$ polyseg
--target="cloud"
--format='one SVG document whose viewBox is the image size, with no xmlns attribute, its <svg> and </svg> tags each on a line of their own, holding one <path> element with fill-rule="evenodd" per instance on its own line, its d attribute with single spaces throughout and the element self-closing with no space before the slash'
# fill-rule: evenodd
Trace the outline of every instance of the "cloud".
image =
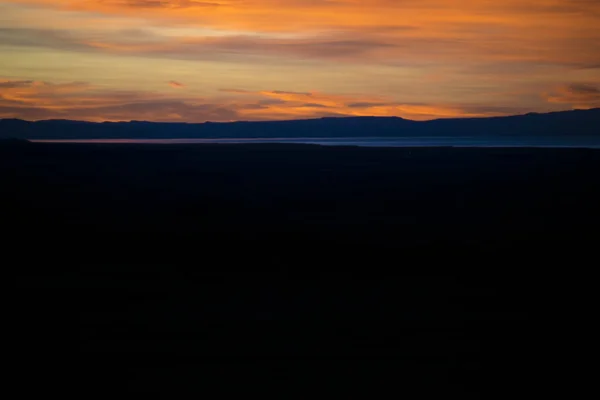
<svg viewBox="0 0 600 400">
<path fill-rule="evenodd" d="M 169 81 L 168 84 L 173 88 L 175 88 L 180 89 L 185 87 L 185 85 L 179 82 L 175 81 Z"/>
<path fill-rule="evenodd" d="M 386 106 L 390 105 L 389 103 L 375 102 L 359 102 L 355 103 L 351 103 L 347 104 L 347 107 L 352 108 L 368 108 Z"/>
<path fill-rule="evenodd" d="M 502 106 L 489 106 L 477 104 L 431 104 L 399 102 L 383 96 L 352 95 L 330 94 L 318 92 L 294 92 L 277 90 L 263 91 L 253 91 L 241 89 L 227 89 L 222 91 L 256 99 L 265 98 L 279 100 L 266 107 L 259 107 L 255 109 L 240 108 L 238 112 L 243 116 L 261 119 L 277 119 L 310 118 L 336 115 L 337 116 L 398 116 L 411 119 L 420 120 L 457 117 L 478 117 L 508 115 L 518 113 L 522 110 L 518 107 Z"/>
<path fill-rule="evenodd" d="M 571 83 L 573 84 L 561 85 L 551 92 L 543 94 L 543 98 L 550 103 L 569 104 L 574 108 L 585 109 L 600 107 L 600 84 L 582 83 Z"/>
<path fill-rule="evenodd" d="M 13 4 L 38 4 L 57 10 L 76 10 L 81 20 L 92 19 L 96 22 L 91 29 L 73 28 L 68 24 L 57 22 L 54 28 L 56 32 L 41 36 L 24 31 L 14 32 L 12 39 L 34 45 L 57 45 L 59 40 L 107 51 L 204 59 L 206 53 L 266 54 L 331 59 L 362 58 L 362 62 L 372 58 L 377 61 L 401 60 L 419 62 L 421 58 L 464 62 L 484 58 L 497 61 L 519 59 L 535 62 L 547 62 L 600 63 L 600 59 L 590 51 L 600 39 L 600 33 L 596 28 L 600 22 L 600 3 L 595 1 L 565 1 L 547 0 L 525 3 L 519 0 L 507 0 L 497 3 L 484 0 L 475 0 L 459 3 L 442 0 L 371 0 L 368 5 L 352 0 L 325 1 L 313 0 L 287 0 L 283 6 L 281 0 L 220 0 L 207 2 L 186 0 L 94 0 L 74 2 L 70 0 L 8 0 Z M 146 23 L 137 26 L 157 27 L 146 31 L 146 38 L 120 34 L 108 22 L 113 18 L 137 19 Z M 151 37 L 150 30 L 155 34 L 166 31 L 168 35 Z M 180 29 L 181 34 L 172 35 L 174 27 Z M 18 28 L 26 29 L 26 24 L 17 24 Z M 19 10 L 17 18 L 25 11 Z"/>
<path fill-rule="evenodd" d="M 381 29 L 341 30 L 281 37 L 248 33 L 196 34 L 186 31 L 177 32 L 186 35 L 140 29 L 132 31 L 125 29 L 108 32 L 27 28 L 0 28 L 0 43 L 6 46 L 45 48 L 81 53 L 95 53 L 113 57 L 130 56 L 179 61 L 209 61 L 240 64 L 262 64 L 266 71 L 276 71 L 278 65 L 292 65 L 315 61 L 332 67 L 337 64 L 341 74 L 330 77 L 329 82 L 341 82 L 344 70 L 359 65 L 428 70 L 431 77 L 445 75 L 458 84 L 469 85 L 477 78 L 484 80 L 487 86 L 492 80 L 501 83 L 502 78 L 510 75 L 525 80 L 538 78 L 540 69 L 591 69 L 600 65 L 600 52 L 590 51 L 600 40 L 600 32 L 589 37 L 570 38 L 557 38 L 550 35 L 546 38 L 537 38 L 525 34 L 522 38 L 510 33 L 480 34 L 481 28 L 465 32 L 449 30 L 443 33 L 419 31 L 394 30 L 386 27 Z M 265 80 L 265 76 L 253 76 L 259 82 Z M 293 79 L 293 69 L 286 73 Z M 441 75 L 440 70 L 452 70 Z"/>
<path fill-rule="evenodd" d="M 205 26 L 231 29 L 280 30 L 317 29 L 334 26 L 394 26 L 400 21 L 407 21 L 420 26 L 425 22 L 444 25 L 448 22 L 478 22 L 504 24 L 543 24 L 543 21 L 536 21 L 534 17 L 544 20 L 566 19 L 565 16 L 586 18 L 596 16 L 600 13 L 600 5 L 595 0 L 540 0 L 525 3 L 520 0 L 505 0 L 501 2 L 493 2 L 485 0 L 470 0 L 459 3 L 442 0 L 370 0 L 367 4 L 354 0 L 285 0 L 223 0 L 205 1 L 183 0 L 91 0 L 83 1 L 61 0 L 6 0 L 14 4 L 34 4 L 61 9 L 102 13 L 109 15 L 136 15 L 147 19 L 163 21 L 167 19 L 185 23 L 201 23 Z"/>
<path fill-rule="evenodd" d="M 461 105 L 441 104 L 432 105 L 395 102 L 391 99 L 364 95 L 332 94 L 317 92 L 298 92 L 282 90 L 253 91 L 240 89 L 224 89 L 218 95 L 208 98 L 183 94 L 175 96 L 155 92 L 111 90 L 85 82 L 69 82 L 59 83 L 19 80 L 0 80 L 0 118 L 20 118 L 32 120 L 61 118 L 94 121 L 117 121 L 138 120 L 180 122 L 301 119 L 331 116 L 399 116 L 412 119 L 427 119 L 464 116 L 474 117 L 510 114 L 515 109 L 465 104 Z"/>
<path fill-rule="evenodd" d="M 203 122 L 208 120 L 221 121 L 231 121 L 239 118 L 235 107 L 228 107 L 201 98 L 185 97 L 175 97 L 153 92 L 114 90 L 109 90 L 83 82 L 54 83 L 34 81 L 22 81 L 0 80 L 0 118 L 21 118 L 33 120 L 62 118 L 95 121 L 145 120 L 153 121 L 190 122 Z"/>
<path fill-rule="evenodd" d="M 20 80 L 14 81 L 4 80 L 0 80 L 0 89 L 10 89 L 22 87 L 26 87 L 31 85 L 35 82 L 31 80 Z"/>
<path fill-rule="evenodd" d="M 0 38 L 5 45 L 47 48 L 75 51 L 91 51 L 119 55 L 130 55 L 176 59 L 207 60 L 243 60 L 250 56 L 257 55 L 278 57 L 283 56 L 301 59 L 307 58 L 333 60 L 355 60 L 364 56 L 372 56 L 374 61 L 381 60 L 380 50 L 388 49 L 391 53 L 396 45 L 387 42 L 383 39 L 364 37 L 356 37 L 350 32 L 332 33 L 308 37 L 280 38 L 262 37 L 250 34 L 241 35 L 195 36 L 182 36 L 162 35 L 147 31 L 139 30 L 133 35 L 127 30 L 108 33 L 70 31 L 65 29 L 58 30 L 30 28 L 0 28 Z"/>
<path fill-rule="evenodd" d="M 249 94 L 254 93 L 246 90 L 238 89 L 222 88 L 224 89 L 218 89 L 222 92 L 231 93 L 245 94 Z"/>
<path fill-rule="evenodd" d="M 308 96 L 312 96 L 312 93 L 308 92 L 300 92 L 284 91 L 276 90 L 269 92 L 277 95 L 291 95 Z"/>
<path fill-rule="evenodd" d="M 182 9 L 204 7 L 213 7 L 221 5 L 215 2 L 215 3 L 191 0 L 106 0 L 102 2 L 106 5 L 111 5 L 117 7 L 144 8 L 148 8 L 152 9 L 156 8 L 161 9 Z"/>
<path fill-rule="evenodd" d="M 600 80 L 600 52 L 595 51 L 600 41 L 600 2 L 593 0 L 540 0 L 535 2 L 474 0 L 453 3 L 446 0 L 200 0 L 0 0 L 0 57 L 3 61 L 2 74 L 14 78 L 0 83 L 5 115 L 26 115 L 24 107 L 34 107 L 35 115 L 57 114 L 97 120 L 104 118 L 156 118 L 173 120 L 306 118 L 327 115 L 394 115 L 418 119 L 458 116 L 480 116 L 598 106 L 594 90 Z M 69 86 L 62 82 L 73 77 L 96 84 Z M 122 88 L 145 88 L 127 92 Z M 583 82 L 577 85 L 563 82 Z"/>
</svg>

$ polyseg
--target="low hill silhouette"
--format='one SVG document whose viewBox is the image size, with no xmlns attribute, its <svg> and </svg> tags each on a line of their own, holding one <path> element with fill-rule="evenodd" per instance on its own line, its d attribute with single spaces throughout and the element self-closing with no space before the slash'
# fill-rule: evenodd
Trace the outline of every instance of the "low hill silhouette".
<svg viewBox="0 0 600 400">
<path fill-rule="evenodd" d="M 427 121 L 414 121 L 396 117 L 349 117 L 300 120 L 216 123 L 210 122 L 196 124 L 192 123 L 162 123 L 138 121 L 97 123 L 66 120 L 48 120 L 32 122 L 16 119 L 8 119 L 0 120 L 0 138 L 37 139 L 160 139 L 183 138 L 251 138 L 360 137 L 470 136 L 530 136 L 539 137 L 552 136 L 600 136 L 600 108 L 587 110 L 575 110 L 540 114 L 534 113 L 504 117 L 443 119 Z"/>
</svg>

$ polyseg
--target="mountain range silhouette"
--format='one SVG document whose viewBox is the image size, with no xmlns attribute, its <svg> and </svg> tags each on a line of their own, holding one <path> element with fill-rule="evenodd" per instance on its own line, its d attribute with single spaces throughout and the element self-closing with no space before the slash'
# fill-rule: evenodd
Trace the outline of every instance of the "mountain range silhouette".
<svg viewBox="0 0 600 400">
<path fill-rule="evenodd" d="M 344 137 L 399 137 L 444 136 L 448 137 L 477 136 L 487 137 L 508 136 L 550 137 L 563 136 L 600 136 L 600 108 L 585 110 L 577 110 L 546 113 L 530 113 L 522 115 L 500 117 L 441 119 L 426 121 L 416 121 L 395 117 L 332 117 L 303 120 L 237 122 L 171 123 L 138 121 L 122 122 L 103 122 L 99 123 L 68 120 L 45 120 L 32 122 L 18 119 L 0 119 L 0 139 L 10 138 L 40 140 L 49 139 L 131 139 L 220 138 L 313 138 Z"/>
</svg>

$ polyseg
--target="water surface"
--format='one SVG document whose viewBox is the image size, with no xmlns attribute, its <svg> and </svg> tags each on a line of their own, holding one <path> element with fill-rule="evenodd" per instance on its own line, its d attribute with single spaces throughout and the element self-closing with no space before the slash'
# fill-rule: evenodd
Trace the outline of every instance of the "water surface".
<svg viewBox="0 0 600 400">
<path fill-rule="evenodd" d="M 509 137 L 503 138 L 449 137 L 414 137 L 392 138 L 364 137 L 354 137 L 352 138 L 246 138 L 180 139 L 76 139 L 54 140 L 31 140 L 35 142 L 57 143 L 120 144 L 239 144 L 262 143 L 280 143 L 311 144 L 331 146 L 393 147 L 437 147 L 441 146 L 460 147 L 548 147 L 571 148 L 600 148 L 600 137 L 567 137 L 545 138 L 523 138 Z"/>
</svg>

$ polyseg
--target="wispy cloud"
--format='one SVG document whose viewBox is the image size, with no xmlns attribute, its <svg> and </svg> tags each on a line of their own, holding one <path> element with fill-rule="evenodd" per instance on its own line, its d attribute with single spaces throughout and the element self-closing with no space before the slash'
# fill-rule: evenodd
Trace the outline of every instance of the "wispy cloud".
<svg viewBox="0 0 600 400">
<path fill-rule="evenodd" d="M 186 86 L 182 83 L 175 81 L 169 81 L 168 83 L 172 88 L 181 89 L 185 87 Z"/>
<path fill-rule="evenodd" d="M 547 101 L 551 103 L 568 104 L 574 108 L 585 109 L 600 107 L 600 84 L 580 83 L 573 83 L 575 84 L 561 85 L 551 92 L 545 93 L 542 95 Z"/>
<path fill-rule="evenodd" d="M 79 82 L 56 84 L 45 82 L 0 80 L 0 118 L 16 117 L 34 120 L 60 118 L 100 121 L 146 120 L 153 121 L 190 121 L 201 122 L 209 120 L 220 121 L 234 120 L 239 117 L 234 107 L 226 107 L 210 102 L 205 99 L 179 96 L 173 96 L 152 92 L 139 91 L 107 90 L 87 83 Z"/>
<path fill-rule="evenodd" d="M 62 83 L 36 89 L 38 103 L 25 99 L 37 114 L 50 111 L 89 118 L 154 117 L 142 110 L 153 107 L 155 117 L 196 121 L 204 119 L 310 117 L 326 115 L 397 115 L 421 119 L 438 117 L 499 115 L 511 111 L 544 111 L 567 107 L 597 107 L 597 96 L 587 90 L 600 82 L 600 52 L 596 51 L 600 38 L 600 2 L 593 0 L 541 0 L 533 2 L 473 0 L 458 2 L 441 0 L 219 0 L 0 0 L 0 58 L 8 61 L 0 73 L 11 78 L 0 86 L 5 102 L 20 96 L 8 85 L 22 85 L 20 92 L 29 92 L 36 81 L 62 82 L 76 71 L 79 79 L 91 82 L 85 89 L 69 89 L 73 99 L 104 101 L 124 96 L 122 88 L 129 87 L 130 102 L 119 105 L 130 112 L 97 108 L 85 111 L 64 103 L 69 100 Z M 12 104 L 11 115 L 31 116 Z M 40 95 L 54 93 L 51 101 Z M 215 93 L 217 87 L 234 87 Z M 173 111 L 177 103 L 183 111 Z M 168 66 L 169 72 L 156 65 Z"/>
<path fill-rule="evenodd" d="M 32 120 L 62 118 L 96 121 L 148 120 L 153 121 L 180 121 L 201 122 L 208 121 L 300 119 L 329 116 L 400 116 L 413 119 L 429 119 L 443 117 L 504 115 L 512 113 L 517 109 L 464 104 L 460 105 L 439 104 L 435 105 L 396 103 L 388 99 L 357 95 L 339 95 L 316 92 L 303 93 L 281 90 L 252 91 L 240 89 L 223 89 L 222 94 L 209 98 L 201 98 L 189 95 L 174 96 L 152 92 L 139 91 L 107 90 L 84 82 L 54 83 L 35 81 L 22 81 L 0 80 L 0 118 L 20 117 Z"/>
</svg>

